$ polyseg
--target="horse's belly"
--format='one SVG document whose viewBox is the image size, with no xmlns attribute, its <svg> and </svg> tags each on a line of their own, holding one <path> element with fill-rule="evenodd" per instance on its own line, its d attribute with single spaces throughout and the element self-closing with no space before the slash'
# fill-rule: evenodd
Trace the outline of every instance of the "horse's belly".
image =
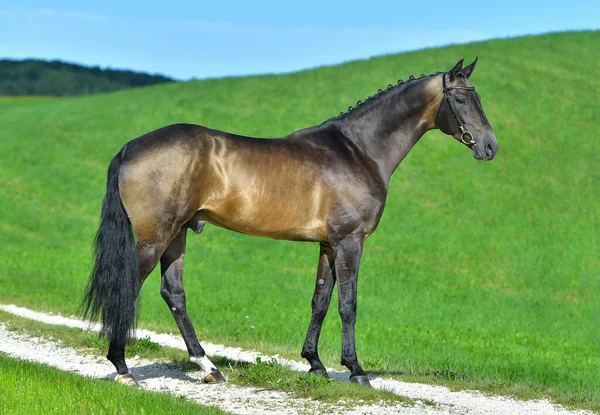
<svg viewBox="0 0 600 415">
<path fill-rule="evenodd" d="M 327 241 L 327 235 L 326 224 L 322 221 L 317 219 L 309 220 L 301 220 L 271 216 L 267 213 L 263 214 L 246 216 L 242 215 L 223 216 L 218 212 L 207 211 L 201 212 L 201 216 L 209 223 L 238 232 L 250 235 L 267 237 L 275 239 L 305 241 Z"/>
<path fill-rule="evenodd" d="M 318 241 L 327 241 L 327 227 L 325 218 L 321 213 L 319 208 L 305 200 L 301 202 L 288 199 L 265 200 L 260 198 L 249 198 L 239 194 L 216 206 L 205 208 L 200 211 L 202 217 L 209 223 L 245 234 L 287 240 Z"/>
</svg>

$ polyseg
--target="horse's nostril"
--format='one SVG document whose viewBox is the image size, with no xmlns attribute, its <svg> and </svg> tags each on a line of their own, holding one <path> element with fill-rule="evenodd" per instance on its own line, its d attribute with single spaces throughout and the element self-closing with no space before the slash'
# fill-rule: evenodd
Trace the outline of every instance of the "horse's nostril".
<svg viewBox="0 0 600 415">
<path fill-rule="evenodd" d="M 487 143 L 485 147 L 486 155 L 489 156 L 493 156 L 494 154 L 493 148 L 491 144 L 492 143 Z"/>
</svg>

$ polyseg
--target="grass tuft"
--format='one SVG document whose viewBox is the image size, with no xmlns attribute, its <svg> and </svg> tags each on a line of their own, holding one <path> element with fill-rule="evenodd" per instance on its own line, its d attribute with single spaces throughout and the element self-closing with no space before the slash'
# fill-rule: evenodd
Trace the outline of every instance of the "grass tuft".
<svg viewBox="0 0 600 415">
<path fill-rule="evenodd" d="M 286 366 L 279 363 L 275 360 L 263 360 L 259 357 L 254 363 L 234 361 L 223 357 L 217 357 L 212 360 L 218 366 L 223 368 L 230 381 L 235 384 L 245 386 L 250 385 L 269 390 L 276 390 L 290 392 L 300 398 L 309 398 L 329 403 L 338 403 L 342 400 L 349 404 L 381 403 L 414 405 L 414 400 L 387 391 L 361 387 L 353 384 L 336 382 L 333 379 L 295 371 Z"/>
</svg>

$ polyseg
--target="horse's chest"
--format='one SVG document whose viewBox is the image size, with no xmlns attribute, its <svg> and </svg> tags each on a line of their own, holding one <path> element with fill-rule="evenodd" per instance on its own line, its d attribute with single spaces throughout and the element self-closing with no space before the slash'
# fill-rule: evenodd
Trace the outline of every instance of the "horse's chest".
<svg viewBox="0 0 600 415">
<path fill-rule="evenodd" d="M 330 211 L 328 221 L 330 232 L 342 236 L 357 229 L 361 229 L 367 236 L 373 233 L 377 227 L 383 212 L 386 196 L 385 189 L 377 186 L 368 186 L 363 183 L 353 183 L 352 185 L 348 185 L 336 192 L 335 204 Z"/>
</svg>

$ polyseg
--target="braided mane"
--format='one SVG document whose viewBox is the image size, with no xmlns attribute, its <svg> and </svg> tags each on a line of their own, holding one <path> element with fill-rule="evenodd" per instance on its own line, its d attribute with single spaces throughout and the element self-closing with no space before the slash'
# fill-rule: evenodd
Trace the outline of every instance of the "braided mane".
<svg viewBox="0 0 600 415">
<path fill-rule="evenodd" d="M 422 79 L 442 74 L 444 72 L 438 72 L 428 75 L 422 74 L 417 78 L 412 75 L 405 81 L 399 78 L 395 85 L 389 84 L 386 89 L 379 89 L 377 93 L 373 96 L 369 96 L 366 100 L 359 100 L 354 107 L 349 105 L 347 112 L 340 112 L 339 116 L 334 118 L 339 118 L 349 114 L 351 112 L 357 108 L 361 106 L 371 102 L 383 95 L 398 87 L 411 82 Z"/>
</svg>

